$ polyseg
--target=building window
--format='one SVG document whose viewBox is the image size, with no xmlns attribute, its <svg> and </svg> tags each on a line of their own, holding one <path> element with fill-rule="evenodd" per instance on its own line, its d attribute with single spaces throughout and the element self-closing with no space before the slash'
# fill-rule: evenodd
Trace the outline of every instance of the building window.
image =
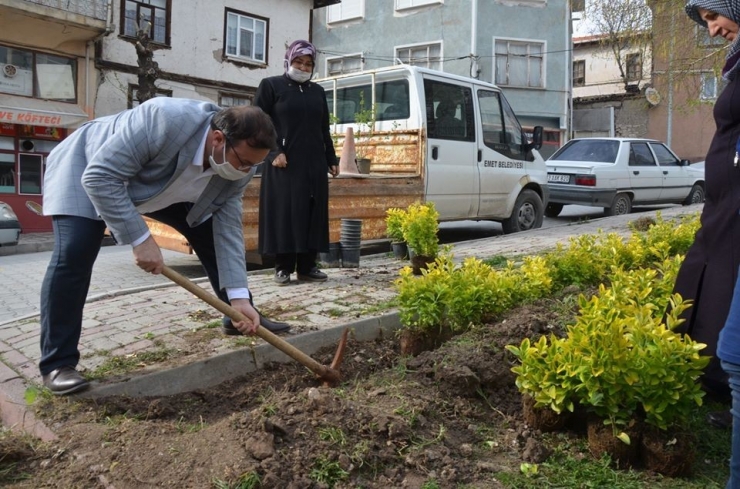
<svg viewBox="0 0 740 489">
<path fill-rule="evenodd" d="M 41 191 L 43 156 L 39 154 L 33 154 L 19 153 L 19 194 L 41 195 Z"/>
<path fill-rule="evenodd" d="M 504 40 L 495 40 L 495 80 L 496 84 L 504 86 L 536 88 L 544 88 L 543 72 L 544 68 L 544 52 L 545 44 L 541 42 L 535 42 Z"/>
<path fill-rule="evenodd" d="M 0 46 L 0 92 L 31 97 L 71 102 L 76 102 L 76 63 L 74 59 L 53 55 Z"/>
<path fill-rule="evenodd" d="M 140 104 L 137 98 L 138 94 L 138 85 L 133 84 L 129 84 L 128 88 L 127 101 L 127 107 L 130 109 L 140 105 Z M 172 97 L 172 90 L 157 89 L 156 93 L 156 97 Z"/>
<path fill-rule="evenodd" d="M 326 10 L 326 20 L 327 24 L 341 22 L 356 19 L 364 18 L 365 7 L 364 0 L 342 0 L 341 3 L 329 6 Z"/>
<path fill-rule="evenodd" d="M 395 10 L 401 10 L 431 5 L 444 3 L 444 0 L 395 0 Z"/>
<path fill-rule="evenodd" d="M 356 55 L 334 58 L 328 58 L 326 62 L 326 76 L 332 76 L 362 71 L 362 55 Z"/>
<path fill-rule="evenodd" d="M 642 79 L 642 59 L 640 53 L 633 53 L 631 54 L 627 54 L 626 59 L 626 73 L 627 81 L 638 81 Z"/>
<path fill-rule="evenodd" d="M 227 10 L 226 21 L 225 52 L 227 56 L 241 59 L 247 61 L 261 63 L 266 63 L 268 20 L 261 18 L 242 14 L 232 11 Z"/>
<path fill-rule="evenodd" d="M 585 0 L 571 0 L 571 11 L 574 12 L 581 12 L 585 11 Z"/>
<path fill-rule="evenodd" d="M 171 8 L 169 4 L 170 0 L 125 0 L 121 2 L 122 33 L 123 36 L 131 37 L 135 37 L 139 29 L 147 31 L 151 40 L 157 43 L 168 45 L 170 44 L 170 36 L 169 29 Z"/>
<path fill-rule="evenodd" d="M 441 43 L 410 46 L 396 48 L 395 53 L 396 58 L 405 64 L 418 66 L 438 70 L 442 70 L 442 47 Z"/>
<path fill-rule="evenodd" d="M 573 62 L 573 87 L 581 87 L 585 86 L 585 75 L 586 77 L 585 68 L 585 60 L 578 60 Z"/>
<path fill-rule="evenodd" d="M 15 153 L 4 153 L 0 152 L 0 194 L 7 193 L 14 194 L 16 190 Z M 9 140 L 9 149 L 7 146 L 1 149 L 7 149 L 14 150 L 14 142 L 12 138 L 0 138 L 0 143 L 3 143 L 3 140 Z"/>
<path fill-rule="evenodd" d="M 219 96 L 219 105 L 222 107 L 226 107 L 247 106 L 252 105 L 252 99 L 251 97 L 235 94 L 227 94 L 221 93 Z"/>
<path fill-rule="evenodd" d="M 716 76 L 714 72 L 706 72 L 701 74 L 701 82 L 700 99 L 714 101 L 725 87 L 726 83 L 723 79 Z"/>
</svg>

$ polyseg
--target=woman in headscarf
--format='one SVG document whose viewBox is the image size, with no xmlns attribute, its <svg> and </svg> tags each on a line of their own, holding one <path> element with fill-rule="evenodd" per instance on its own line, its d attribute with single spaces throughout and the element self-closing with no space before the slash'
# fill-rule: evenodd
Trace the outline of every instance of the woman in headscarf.
<svg viewBox="0 0 740 489">
<path fill-rule="evenodd" d="M 713 356 L 702 378 L 703 386 L 708 393 L 718 395 L 720 399 L 728 399 L 729 389 L 727 377 L 718 358 L 726 359 L 722 346 L 717 349 L 719 334 L 727 318 L 740 264 L 740 169 L 737 152 L 740 139 L 740 46 L 737 37 L 740 20 L 740 0 L 688 0 L 686 11 L 690 18 L 708 29 L 711 37 L 721 36 L 731 43 L 723 70 L 723 77 L 728 83 L 716 101 L 714 112 L 716 131 L 707 154 L 705 166 L 706 199 L 701 216 L 701 226 L 679 272 L 674 291 L 695 303 L 685 313 L 686 322 L 679 327 L 680 331 L 689 335 L 697 341 L 708 345 L 701 353 Z M 714 424 L 729 426 L 731 418 L 715 413 L 708 420 Z M 740 356 L 740 343 L 733 347 L 736 353 L 733 358 Z M 740 479 L 735 482 L 740 488 Z M 735 430 L 740 429 L 738 421 Z"/>
<path fill-rule="evenodd" d="M 316 48 L 308 41 L 296 40 L 287 48 L 284 62 L 285 74 L 262 79 L 253 102 L 271 116 L 277 132 L 277 151 L 270 153 L 263 166 L 259 206 L 259 232 L 258 245 L 260 254 L 275 256 L 275 282 L 283 286 L 290 282 L 290 276 L 295 270 L 299 281 L 318 282 L 325 281 L 328 277 L 316 267 L 317 253 L 328 251 L 329 236 L 328 189 L 328 173 L 335 177 L 338 173 L 337 159 L 330 132 L 329 115 L 324 88 L 310 81 L 316 61 Z"/>
</svg>

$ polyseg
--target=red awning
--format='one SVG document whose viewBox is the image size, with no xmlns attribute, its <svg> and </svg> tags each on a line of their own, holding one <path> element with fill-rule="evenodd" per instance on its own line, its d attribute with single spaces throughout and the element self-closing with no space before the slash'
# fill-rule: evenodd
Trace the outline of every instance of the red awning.
<svg viewBox="0 0 740 489">
<path fill-rule="evenodd" d="M 4 94 L 0 94 L 0 123 L 7 123 L 39 126 L 62 127 L 69 127 L 78 125 L 90 119 L 88 114 L 77 105 L 68 103 L 35 99 Z"/>
</svg>

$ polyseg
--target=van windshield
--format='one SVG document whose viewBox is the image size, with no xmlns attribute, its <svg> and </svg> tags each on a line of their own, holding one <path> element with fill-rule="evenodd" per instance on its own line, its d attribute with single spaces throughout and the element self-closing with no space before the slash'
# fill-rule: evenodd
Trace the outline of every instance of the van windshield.
<svg viewBox="0 0 740 489">
<path fill-rule="evenodd" d="M 409 85 L 407 80 L 398 80 L 394 81 L 376 83 L 375 92 L 376 97 L 374 111 L 375 121 L 406 119 L 410 117 L 409 94 Z M 356 123 L 356 114 L 372 110 L 372 91 L 371 84 L 351 87 L 338 88 L 336 92 L 337 96 L 336 109 L 337 123 Z M 334 113 L 334 93 L 330 88 L 326 88 L 326 95 L 330 113 Z"/>
</svg>

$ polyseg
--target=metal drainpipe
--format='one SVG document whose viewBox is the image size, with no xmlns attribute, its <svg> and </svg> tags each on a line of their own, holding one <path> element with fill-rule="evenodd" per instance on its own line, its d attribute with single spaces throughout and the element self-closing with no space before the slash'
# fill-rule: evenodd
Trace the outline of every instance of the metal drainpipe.
<svg viewBox="0 0 740 489">
<path fill-rule="evenodd" d="M 477 79 L 479 76 L 477 53 L 477 28 L 478 6 L 478 0 L 472 0 L 471 17 L 471 61 L 470 76 Z"/>
<path fill-rule="evenodd" d="M 667 107 L 666 144 L 670 149 L 672 146 L 672 123 L 673 101 L 673 61 L 675 45 L 675 9 L 671 9 L 671 34 L 669 46 L 668 61 L 668 82 Z"/>
</svg>

